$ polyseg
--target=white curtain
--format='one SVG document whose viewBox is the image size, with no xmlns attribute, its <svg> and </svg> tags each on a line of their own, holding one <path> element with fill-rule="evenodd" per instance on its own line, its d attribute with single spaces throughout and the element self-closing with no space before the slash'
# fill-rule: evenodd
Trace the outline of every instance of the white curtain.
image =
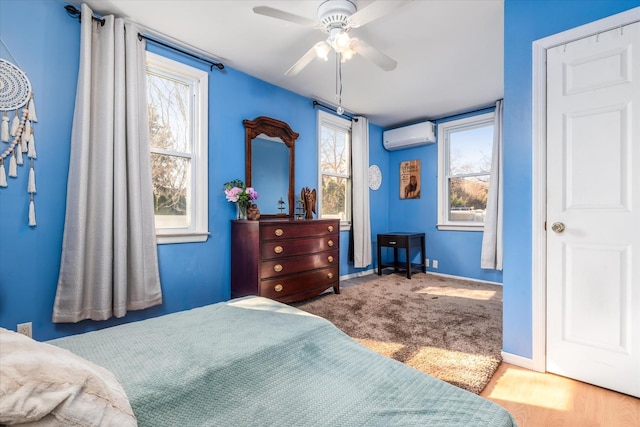
<svg viewBox="0 0 640 427">
<path fill-rule="evenodd" d="M 481 268 L 488 269 L 503 270 L 503 156 L 502 152 L 503 144 L 503 100 L 497 101 L 494 116 L 494 136 L 490 182 L 487 199 L 487 207 L 482 244 L 481 259 Z"/>
<path fill-rule="evenodd" d="M 369 121 L 364 117 L 354 117 L 352 121 L 352 183 L 353 189 L 352 193 L 353 213 L 352 223 L 354 250 L 354 267 L 359 268 L 363 268 L 371 265 L 371 236 L 369 195 L 368 178 L 369 156 Z"/>
<path fill-rule="evenodd" d="M 162 302 L 155 237 L 152 184 L 151 179 L 145 76 L 145 43 L 137 39 L 138 29 L 132 24 L 107 15 L 103 26 L 91 19 L 92 11 L 83 3 L 82 10 L 80 63 L 72 132 L 66 208 L 61 264 L 53 314 L 53 322 L 77 322 L 84 319 L 103 320 L 112 317 L 123 317 L 128 310 L 144 309 Z"/>
</svg>

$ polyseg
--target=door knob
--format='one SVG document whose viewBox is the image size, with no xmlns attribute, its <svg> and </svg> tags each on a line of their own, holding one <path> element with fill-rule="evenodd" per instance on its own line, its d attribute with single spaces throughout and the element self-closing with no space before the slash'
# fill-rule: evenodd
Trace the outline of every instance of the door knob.
<svg viewBox="0 0 640 427">
<path fill-rule="evenodd" d="M 552 224 L 552 230 L 557 233 L 562 233 L 565 229 L 565 225 L 561 222 L 556 222 Z"/>
</svg>

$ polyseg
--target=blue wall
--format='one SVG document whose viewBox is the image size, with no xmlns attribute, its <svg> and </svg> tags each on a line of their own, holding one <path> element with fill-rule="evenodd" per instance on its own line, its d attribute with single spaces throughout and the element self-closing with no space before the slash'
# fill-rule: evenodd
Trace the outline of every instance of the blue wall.
<svg viewBox="0 0 640 427">
<path fill-rule="evenodd" d="M 229 68 L 210 72 L 209 141 L 209 228 L 211 235 L 206 243 L 158 245 L 160 272 L 164 301 L 161 306 L 130 313 L 124 318 L 102 322 L 84 321 L 77 324 L 52 324 L 51 318 L 60 261 L 65 208 L 71 130 L 79 61 L 80 25 L 65 12 L 63 2 L 46 0 L 1 0 L 0 5 L 0 35 L 32 83 L 39 121 L 35 126 L 38 155 L 35 168 L 38 193 L 36 197 L 37 227 L 27 226 L 28 200 L 26 189 L 28 170 L 22 165 L 18 178 L 9 178 L 9 187 L 0 190 L 0 326 L 14 330 L 17 323 L 32 321 L 34 338 L 43 340 L 186 309 L 228 299 L 230 295 L 230 222 L 235 214 L 234 205 L 226 201 L 222 192 L 223 183 L 244 175 L 244 128 L 241 120 L 266 115 L 287 122 L 300 136 L 296 144 L 296 188 L 317 186 L 316 112 L 310 100 Z M 380 190 L 381 197 L 374 197 L 373 229 L 386 229 L 386 199 Z M 209 66 L 150 43 L 148 49 L 206 70 Z M 341 252 L 341 268 L 344 275 L 359 271 L 347 264 L 347 250 Z M 381 129 L 373 124 L 369 127 L 371 138 L 381 140 Z M 383 154 L 373 149 L 372 161 L 384 164 Z M 14 62 L 7 51 L 2 47 L 1 56 Z M 341 243 L 348 244 L 348 233 L 342 232 Z"/>
<path fill-rule="evenodd" d="M 28 204 L 25 167 L 20 167 L 18 179 L 9 178 L 9 187 L 0 189 L 0 326 L 12 329 L 20 322 L 33 321 L 35 339 L 46 339 L 85 331 L 229 299 L 229 221 L 235 214 L 234 207 L 224 199 L 221 184 L 244 174 L 244 138 L 243 119 L 266 115 L 288 122 L 300 135 L 296 148 L 296 187 L 317 185 L 316 113 L 309 100 L 229 68 L 210 73 L 209 226 L 211 237 L 206 243 L 163 245 L 158 247 L 164 305 L 139 312 L 132 312 L 124 318 L 100 322 L 85 321 L 72 325 L 53 325 L 51 315 L 59 268 L 64 218 L 69 150 L 79 51 L 79 24 L 64 11 L 62 2 L 46 0 L 0 0 L 0 35 L 30 78 L 35 93 L 39 122 L 34 126 L 39 156 L 36 162 L 38 192 L 36 196 L 37 228 L 27 227 Z M 379 165 L 383 173 L 383 184 L 379 190 L 370 192 L 373 242 L 377 233 L 392 230 L 420 230 L 427 234 L 427 257 L 440 261 L 439 272 L 487 280 L 504 281 L 504 350 L 525 357 L 531 356 L 531 42 L 540 38 L 640 5 L 640 0 L 505 0 L 505 274 L 479 269 L 480 232 L 439 232 L 435 229 L 437 194 L 437 145 L 432 145 L 388 153 L 382 146 L 382 128 L 370 125 L 370 163 Z M 414 159 L 422 160 L 422 199 L 399 201 L 399 162 Z M 346 263 L 347 251 L 342 250 L 340 271 L 345 275 L 361 271 Z M 348 233 L 341 233 L 341 244 L 347 249 Z M 203 68 L 200 63 L 176 56 L 185 62 Z M 8 58 L 8 54 L 3 48 L 1 57 Z"/>
<path fill-rule="evenodd" d="M 527 358 L 532 357 L 532 214 L 532 45 L 533 41 L 639 6 L 640 0 L 505 0 L 504 60 L 504 182 L 504 236 L 503 351 Z"/>
<path fill-rule="evenodd" d="M 502 271 L 480 269 L 480 258 L 483 233 L 478 231 L 446 231 L 437 229 L 438 211 L 438 143 L 409 149 L 390 152 L 388 168 L 390 229 L 397 231 L 407 231 L 424 232 L 426 240 L 426 257 L 430 260 L 438 260 L 438 268 L 429 267 L 428 271 L 501 283 L 502 279 Z M 419 199 L 400 199 L 400 163 L 408 160 L 421 160 L 421 195 Z M 437 124 L 494 111 L 490 108 L 433 121 Z M 387 257 L 392 257 L 392 250 L 388 249 Z M 411 262 L 421 262 L 416 256 Z"/>
</svg>

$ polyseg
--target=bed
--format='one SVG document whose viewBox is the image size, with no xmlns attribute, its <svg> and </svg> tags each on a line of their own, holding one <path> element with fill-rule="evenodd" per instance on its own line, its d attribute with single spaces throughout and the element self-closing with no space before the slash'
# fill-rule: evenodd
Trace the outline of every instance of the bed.
<svg viewBox="0 0 640 427">
<path fill-rule="evenodd" d="M 76 357 L 103 376 L 114 375 L 118 385 L 109 384 L 104 387 L 116 392 L 116 401 L 126 395 L 126 402 L 106 408 L 120 418 L 111 424 L 106 415 L 94 414 L 87 418 L 103 420 L 94 425 L 184 426 L 395 426 L 516 426 L 508 411 L 488 400 L 429 376 L 403 364 L 366 349 L 326 320 L 281 303 L 261 297 L 246 297 L 96 331 L 35 344 Z M 3 331 L 0 351 L 3 376 L 11 358 L 6 353 L 7 339 L 19 334 Z M 0 400 L 7 399 L 5 383 L 0 385 Z M 135 416 L 131 421 L 126 420 L 127 402 Z M 5 404 L 0 404 L 0 424 L 6 413 Z M 76 362 L 66 364 L 75 368 Z"/>
</svg>

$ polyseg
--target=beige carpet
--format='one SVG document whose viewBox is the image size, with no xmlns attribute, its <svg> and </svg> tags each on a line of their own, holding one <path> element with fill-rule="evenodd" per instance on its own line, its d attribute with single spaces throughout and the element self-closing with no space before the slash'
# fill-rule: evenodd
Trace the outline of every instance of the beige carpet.
<svg viewBox="0 0 640 427">
<path fill-rule="evenodd" d="M 426 373 L 477 394 L 482 391 L 501 362 L 502 334 L 502 286 L 420 273 L 409 279 L 399 274 L 373 275 L 347 281 L 356 283 L 342 288 L 340 295 L 327 294 L 293 305 L 305 311 L 327 318 L 347 334 L 372 350 L 402 362 Z"/>
</svg>

